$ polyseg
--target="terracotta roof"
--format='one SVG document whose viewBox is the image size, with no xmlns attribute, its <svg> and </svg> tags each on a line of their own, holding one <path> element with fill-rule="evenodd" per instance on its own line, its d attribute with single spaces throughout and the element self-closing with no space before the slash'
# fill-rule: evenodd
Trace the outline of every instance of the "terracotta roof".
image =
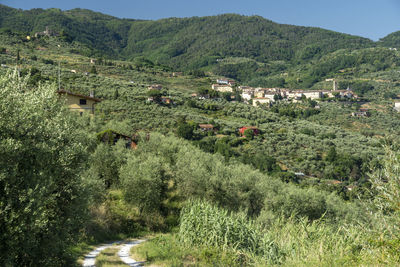
<svg viewBox="0 0 400 267">
<path fill-rule="evenodd" d="M 101 99 L 93 97 L 80 94 L 73 93 L 65 90 L 60 90 L 56 92 L 61 95 L 62 94 L 64 94 L 78 97 L 86 99 L 95 101 L 96 102 L 101 102 Z"/>
<path fill-rule="evenodd" d="M 258 127 L 254 126 L 244 126 L 241 128 L 252 129 L 258 129 Z"/>
</svg>

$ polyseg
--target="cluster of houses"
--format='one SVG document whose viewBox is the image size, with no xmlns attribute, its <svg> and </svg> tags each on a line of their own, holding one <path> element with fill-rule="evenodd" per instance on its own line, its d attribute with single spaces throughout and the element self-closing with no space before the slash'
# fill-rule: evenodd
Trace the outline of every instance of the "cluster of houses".
<svg viewBox="0 0 400 267">
<path fill-rule="evenodd" d="M 337 90 L 335 82 L 333 90 L 293 90 L 282 88 L 255 88 L 248 86 L 242 86 L 236 87 L 242 92 L 241 95 L 242 99 L 246 102 L 252 101 L 254 106 L 261 104 L 269 104 L 275 101 L 280 100 L 290 100 L 295 102 L 305 97 L 314 100 L 325 98 L 331 98 L 335 97 L 340 98 L 359 98 L 351 89 L 341 90 Z M 235 81 L 227 79 L 217 79 L 217 83 L 212 84 L 212 89 L 219 92 L 233 92 L 234 90 Z"/>
<path fill-rule="evenodd" d="M 277 100 L 283 100 L 281 99 L 290 100 L 295 102 L 303 98 L 307 98 L 313 100 L 325 98 L 331 98 L 335 97 L 344 98 L 359 98 L 353 91 L 349 89 L 343 90 L 293 90 L 282 88 L 254 88 L 246 86 L 239 86 L 239 88 L 242 92 L 241 97 L 246 101 L 252 100 L 254 106 L 261 104 L 269 104 Z"/>
</svg>

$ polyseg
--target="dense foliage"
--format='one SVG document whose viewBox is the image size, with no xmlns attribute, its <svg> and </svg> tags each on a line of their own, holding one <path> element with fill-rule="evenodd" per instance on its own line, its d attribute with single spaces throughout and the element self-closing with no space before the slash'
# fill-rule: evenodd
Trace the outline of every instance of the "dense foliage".
<svg viewBox="0 0 400 267">
<path fill-rule="evenodd" d="M 70 115 L 66 115 L 63 106 L 54 94 L 54 87 L 46 85 L 34 89 L 29 89 L 25 80 L 20 80 L 15 73 L 0 77 L 0 227 L 1 231 L 0 240 L 0 266 L 30 266 L 34 265 L 51 266 L 64 266 L 71 263 L 68 253 L 68 247 L 76 242 L 87 210 L 86 186 L 80 175 L 87 157 L 87 143 L 86 134 L 79 130 L 81 126 Z"/>
</svg>

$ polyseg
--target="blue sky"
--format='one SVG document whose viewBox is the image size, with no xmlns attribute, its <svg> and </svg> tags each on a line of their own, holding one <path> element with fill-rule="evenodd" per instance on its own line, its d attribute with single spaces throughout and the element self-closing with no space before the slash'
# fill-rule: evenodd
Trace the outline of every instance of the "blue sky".
<svg viewBox="0 0 400 267">
<path fill-rule="evenodd" d="M 314 26 L 369 38 L 375 40 L 383 37 L 392 32 L 400 30 L 400 0 L 278 0 L 248 0 L 244 1 L 230 0 L 204 0 L 200 1 L 186 0 L 114 0 L 110 1 L 96 0 L 11 0 L 0 0 L 0 3 L 16 8 L 26 9 L 55 7 L 64 10 L 78 7 L 92 10 L 123 18 L 148 19 L 157 19 L 171 17 L 183 17 L 215 15 L 225 13 L 236 13 L 246 15 L 258 15 L 279 23 L 307 26 Z"/>
</svg>

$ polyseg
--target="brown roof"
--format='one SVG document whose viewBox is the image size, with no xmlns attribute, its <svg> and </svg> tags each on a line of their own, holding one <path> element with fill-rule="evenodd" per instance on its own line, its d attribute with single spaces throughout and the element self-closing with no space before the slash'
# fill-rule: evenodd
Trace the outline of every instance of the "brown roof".
<svg viewBox="0 0 400 267">
<path fill-rule="evenodd" d="M 101 99 L 93 97 L 80 94 L 74 93 L 64 90 L 60 90 L 56 92 L 61 95 L 62 94 L 64 94 L 78 97 L 86 99 L 95 101 L 96 102 L 101 102 Z"/>
<path fill-rule="evenodd" d="M 199 124 L 199 127 L 202 128 L 208 128 L 212 129 L 215 127 L 211 124 Z"/>
<path fill-rule="evenodd" d="M 330 180 L 328 181 L 327 182 L 327 183 L 335 185 L 343 183 L 341 181 L 337 180 Z"/>
</svg>

